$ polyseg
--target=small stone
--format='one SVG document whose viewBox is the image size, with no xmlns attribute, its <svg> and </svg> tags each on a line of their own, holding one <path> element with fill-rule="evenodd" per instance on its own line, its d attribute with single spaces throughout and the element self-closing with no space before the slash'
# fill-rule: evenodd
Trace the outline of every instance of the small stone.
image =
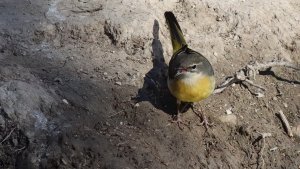
<svg viewBox="0 0 300 169">
<path fill-rule="evenodd" d="M 67 58 L 70 60 L 74 60 L 74 58 L 75 57 L 71 56 Z"/>
<path fill-rule="evenodd" d="M 237 119 L 236 115 L 232 114 L 228 115 L 219 116 L 221 117 L 219 118 L 221 122 L 230 124 L 235 125 L 237 124 Z"/>
<path fill-rule="evenodd" d="M 288 104 L 287 103 L 283 103 L 283 104 L 286 109 L 288 106 Z"/>
<path fill-rule="evenodd" d="M 215 56 L 218 56 L 218 53 L 217 52 L 213 52 L 214 57 Z"/>
<path fill-rule="evenodd" d="M 137 103 L 133 106 L 138 107 L 140 106 L 139 103 Z"/>
<path fill-rule="evenodd" d="M 279 148 L 278 147 L 274 147 L 269 150 L 271 151 L 275 151 Z"/>
<path fill-rule="evenodd" d="M 264 95 L 263 93 L 262 93 L 256 93 L 256 97 L 260 98 L 265 96 Z"/>
<path fill-rule="evenodd" d="M 236 41 L 239 40 L 239 36 L 238 35 L 234 35 L 233 39 Z"/>
<path fill-rule="evenodd" d="M 66 160 L 63 158 L 61 160 L 64 165 L 67 165 L 68 164 Z"/>
<path fill-rule="evenodd" d="M 62 79 L 58 77 L 57 77 L 53 80 L 56 82 L 60 84 L 62 83 Z"/>
<path fill-rule="evenodd" d="M 115 84 L 121 86 L 122 84 L 122 83 L 118 81 L 119 82 L 115 82 Z"/>
<path fill-rule="evenodd" d="M 65 99 L 61 100 L 64 101 L 62 102 L 68 105 L 70 103 Z"/>
<path fill-rule="evenodd" d="M 277 97 L 273 97 L 274 102 L 275 101 L 278 100 Z"/>
<path fill-rule="evenodd" d="M 123 125 L 125 123 L 121 122 L 120 121 L 120 125 Z"/>
<path fill-rule="evenodd" d="M 228 115 L 232 114 L 232 113 L 231 109 L 233 108 L 230 108 L 226 110 L 226 114 Z"/>
<path fill-rule="evenodd" d="M 222 17 L 218 16 L 216 17 L 216 21 L 222 21 Z"/>
</svg>

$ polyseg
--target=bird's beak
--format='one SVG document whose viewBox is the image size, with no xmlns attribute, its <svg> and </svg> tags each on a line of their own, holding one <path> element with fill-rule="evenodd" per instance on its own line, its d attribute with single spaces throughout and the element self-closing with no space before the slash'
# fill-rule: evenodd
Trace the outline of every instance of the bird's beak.
<svg viewBox="0 0 300 169">
<path fill-rule="evenodd" d="M 179 73 L 182 73 L 187 72 L 187 68 L 181 67 L 177 69 L 178 74 Z"/>
<path fill-rule="evenodd" d="M 187 68 L 182 67 L 178 67 L 180 68 L 177 68 L 177 72 L 175 76 L 181 75 L 182 74 L 188 71 Z"/>
</svg>

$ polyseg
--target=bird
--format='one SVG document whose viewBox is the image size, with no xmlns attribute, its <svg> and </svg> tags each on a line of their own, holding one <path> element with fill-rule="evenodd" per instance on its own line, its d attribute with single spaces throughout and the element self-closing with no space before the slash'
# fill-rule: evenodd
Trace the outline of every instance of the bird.
<svg viewBox="0 0 300 169">
<path fill-rule="evenodd" d="M 170 93 L 177 99 L 177 111 L 173 122 L 183 123 L 180 117 L 181 112 L 180 109 L 181 104 L 186 103 L 190 104 L 194 111 L 193 103 L 198 102 L 207 98 L 213 93 L 215 86 L 215 82 L 214 71 L 212 66 L 208 59 L 201 54 L 189 48 L 184 38 L 183 33 L 174 14 L 170 11 L 166 11 L 164 14 L 169 30 L 173 49 L 173 54 L 170 60 L 168 70 L 168 77 L 167 82 Z M 205 115 L 201 111 L 202 125 L 204 123 L 206 130 L 209 124 L 207 119 Z"/>
</svg>

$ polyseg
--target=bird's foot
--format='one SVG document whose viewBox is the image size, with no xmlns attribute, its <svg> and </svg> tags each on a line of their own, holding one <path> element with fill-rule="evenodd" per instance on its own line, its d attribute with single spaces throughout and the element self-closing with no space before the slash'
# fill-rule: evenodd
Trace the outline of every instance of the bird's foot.
<svg viewBox="0 0 300 169">
<path fill-rule="evenodd" d="M 205 128 L 207 132 L 208 128 L 213 126 L 213 123 L 209 123 L 209 122 L 206 116 L 204 114 L 202 117 L 202 122 L 200 124 L 201 126 L 202 124 Z"/>
<path fill-rule="evenodd" d="M 181 131 L 182 130 L 184 129 L 184 126 L 188 127 L 189 129 L 190 127 L 189 123 L 184 122 L 179 115 L 176 115 L 172 117 L 171 123 L 176 123 Z"/>
<path fill-rule="evenodd" d="M 206 114 L 202 113 L 202 111 L 197 110 L 197 112 L 194 108 L 192 109 L 193 111 L 202 121 L 200 124 L 201 126 L 202 124 L 205 128 L 207 132 L 208 128 L 213 126 L 213 123 L 209 123 L 208 118 L 204 115 Z"/>
</svg>

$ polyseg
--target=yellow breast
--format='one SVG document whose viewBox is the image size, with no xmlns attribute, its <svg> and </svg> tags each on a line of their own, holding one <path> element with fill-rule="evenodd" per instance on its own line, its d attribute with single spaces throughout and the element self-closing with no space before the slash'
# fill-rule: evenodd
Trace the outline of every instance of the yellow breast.
<svg viewBox="0 0 300 169">
<path fill-rule="evenodd" d="M 214 77 L 204 76 L 196 76 L 194 77 L 190 77 L 190 79 L 168 79 L 168 86 L 172 95 L 176 97 L 178 100 L 186 102 L 197 102 L 202 100 L 206 98 L 213 92 L 215 85 L 215 81 Z"/>
</svg>

